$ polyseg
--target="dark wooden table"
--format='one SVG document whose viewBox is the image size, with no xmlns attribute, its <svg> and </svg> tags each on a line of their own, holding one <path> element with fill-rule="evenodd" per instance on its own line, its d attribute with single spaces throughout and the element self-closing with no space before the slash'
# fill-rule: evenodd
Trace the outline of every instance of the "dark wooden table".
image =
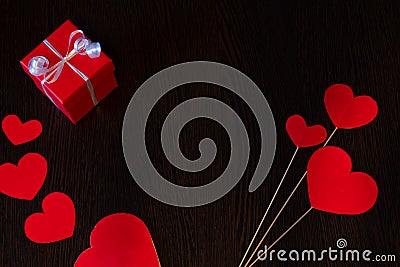
<svg viewBox="0 0 400 267">
<path fill-rule="evenodd" d="M 344 130 L 335 135 L 331 144 L 344 148 L 353 157 L 353 169 L 371 174 L 379 186 L 379 195 L 376 204 L 368 213 L 356 216 L 343 216 L 313 211 L 278 244 L 276 248 L 321 250 L 336 246 L 337 239 L 346 238 L 349 248 L 371 250 L 377 254 L 396 254 L 397 262 L 386 266 L 399 266 L 399 215 L 399 170 L 400 6 L 397 1 L 299 1 L 293 4 L 270 1 L 149 1 L 26 1 L 2 0 L 1 5 L 2 15 L 0 19 L 1 31 L 0 118 L 16 113 L 23 120 L 36 119 L 42 122 L 44 129 L 40 139 L 15 147 L 0 133 L 0 163 L 10 162 L 15 163 L 27 152 L 38 152 L 45 156 L 49 164 L 49 173 L 44 185 L 33 201 L 23 201 L 0 195 L 0 267 L 54 266 L 72 266 L 79 254 L 88 247 L 91 230 L 100 219 L 112 213 L 125 212 L 138 216 L 146 223 L 153 237 L 162 266 L 237 266 L 274 192 L 295 148 L 285 132 L 285 120 L 292 114 L 302 114 L 309 123 L 321 123 L 330 132 L 334 129 L 324 109 L 323 96 L 326 87 L 334 83 L 350 84 L 356 94 L 368 94 L 379 103 L 379 115 L 370 125 L 352 130 Z M 171 65 L 196 60 L 216 61 L 229 65 L 245 73 L 261 88 L 274 113 L 278 140 L 275 160 L 267 179 L 257 191 L 250 193 L 246 190 L 259 159 L 260 135 L 254 115 L 242 100 L 220 87 L 207 84 L 192 84 L 179 87 L 163 98 L 153 111 L 149 121 L 150 132 L 147 136 L 147 148 L 156 168 L 172 182 L 190 186 L 208 183 L 220 175 L 229 160 L 229 136 L 219 124 L 206 119 L 199 119 L 185 127 L 180 140 L 182 152 L 189 158 L 198 158 L 198 142 L 205 137 L 213 138 L 219 149 L 214 163 L 202 173 L 186 173 L 171 166 L 163 153 L 160 141 L 160 127 L 169 111 L 184 100 L 199 96 L 208 96 L 224 101 L 239 114 L 247 128 L 251 146 L 250 162 L 243 178 L 229 194 L 212 204 L 194 208 L 182 208 L 166 205 L 150 197 L 133 180 L 124 161 L 121 139 L 123 117 L 127 106 L 136 89 L 153 74 Z M 19 60 L 68 18 L 93 38 L 101 42 L 103 50 L 114 60 L 119 87 L 77 125 L 73 125 L 34 85 L 20 67 Z M 26 217 L 40 211 L 43 198 L 54 190 L 64 192 L 75 201 L 77 218 L 74 236 L 61 242 L 45 245 L 34 244 L 25 237 L 23 227 Z M 305 182 L 296 194 L 270 234 L 269 243 L 276 238 L 309 207 Z M 271 211 L 270 222 L 304 171 L 309 157 L 314 149 L 301 150 Z M 367 266 L 367 263 L 330 262 L 325 260 L 315 266 Z M 285 266 L 289 263 L 260 263 L 256 266 Z M 307 266 L 312 264 L 291 262 L 289 266 Z"/>
</svg>

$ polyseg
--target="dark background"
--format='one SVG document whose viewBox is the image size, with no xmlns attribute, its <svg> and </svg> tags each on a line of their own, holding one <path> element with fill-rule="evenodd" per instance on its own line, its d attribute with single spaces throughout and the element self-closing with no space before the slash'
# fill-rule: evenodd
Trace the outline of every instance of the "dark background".
<svg viewBox="0 0 400 267">
<path fill-rule="evenodd" d="M 330 246 L 336 248 L 336 239 L 345 238 L 350 249 L 369 249 L 378 254 L 396 254 L 397 262 L 386 266 L 399 266 L 399 156 L 400 12 L 398 1 L 294 1 L 289 4 L 279 1 L 124 1 L 23 1 L 1 0 L 1 31 L 0 118 L 16 113 L 22 120 L 37 119 L 43 123 L 43 133 L 36 141 L 15 147 L 0 133 L 0 163 L 10 162 L 15 163 L 27 152 L 37 152 L 45 156 L 49 164 L 49 173 L 42 188 L 33 201 L 16 200 L 4 195 L 0 195 L 0 266 L 72 266 L 79 254 L 88 247 L 91 230 L 100 219 L 115 212 L 128 212 L 141 218 L 147 225 L 152 235 L 162 266 L 237 266 L 274 192 L 295 148 L 285 132 L 285 121 L 292 114 L 302 114 L 310 124 L 321 123 L 330 133 L 333 129 L 323 105 L 323 95 L 326 88 L 333 83 L 345 83 L 352 87 L 356 95 L 365 94 L 372 96 L 379 104 L 379 114 L 371 124 L 354 130 L 340 130 L 330 142 L 345 149 L 353 158 L 353 170 L 366 172 L 376 179 L 380 193 L 375 206 L 365 214 L 356 216 L 343 216 L 313 211 L 277 245 L 276 249 L 326 249 Z M 181 147 L 187 158 L 196 158 L 198 143 L 205 136 L 213 138 L 219 149 L 215 162 L 204 172 L 191 174 L 177 170 L 167 162 L 159 141 L 162 122 L 172 108 L 186 99 L 198 96 L 210 96 L 226 102 L 239 114 L 247 127 L 252 149 L 247 171 L 237 186 L 223 198 L 206 206 L 194 208 L 181 208 L 166 205 L 148 196 L 133 180 L 124 161 L 121 139 L 123 117 L 127 106 L 136 89 L 153 74 L 171 65 L 196 60 L 208 60 L 227 64 L 245 73 L 261 88 L 274 114 L 278 139 L 275 161 L 267 179 L 257 191 L 249 193 L 247 189 L 259 157 L 260 136 L 256 121 L 248 106 L 238 97 L 217 86 L 202 84 L 185 85 L 166 95 L 155 108 L 148 122 L 147 147 L 156 167 L 171 181 L 188 186 L 208 183 L 220 175 L 229 159 L 229 138 L 221 126 L 212 121 L 200 119 L 188 125 L 181 134 Z M 36 87 L 18 64 L 22 58 L 68 18 L 84 31 L 91 39 L 100 41 L 103 49 L 114 61 L 119 87 L 77 125 L 73 125 Z M 23 227 L 26 217 L 40 211 L 43 198 L 53 191 L 61 191 L 70 196 L 76 205 L 77 220 L 74 237 L 53 244 L 39 245 L 31 242 L 24 235 Z M 269 235 L 268 243 L 274 240 L 309 207 L 306 186 L 304 182 Z M 271 212 L 269 223 L 304 171 L 309 157 L 314 149 L 300 150 Z M 356 266 L 356 264 L 324 261 L 318 266 Z M 277 261 L 259 264 L 255 266 L 280 266 Z"/>
</svg>

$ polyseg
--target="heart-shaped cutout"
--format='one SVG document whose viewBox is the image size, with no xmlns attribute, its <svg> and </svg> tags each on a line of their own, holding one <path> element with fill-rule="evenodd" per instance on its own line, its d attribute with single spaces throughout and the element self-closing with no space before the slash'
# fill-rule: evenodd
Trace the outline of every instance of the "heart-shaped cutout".
<svg viewBox="0 0 400 267">
<path fill-rule="evenodd" d="M 32 200 L 36 195 L 42 186 L 46 177 L 48 165 L 46 159 L 38 153 L 29 153 L 21 158 L 17 166 L 10 163 L 6 163 L 0 166 L 0 192 L 14 198 L 26 200 Z"/>
<path fill-rule="evenodd" d="M 145 224 L 138 218 L 130 214 L 122 213 L 117 213 L 106 217 L 99 221 L 92 231 L 90 241 L 91 247 L 80 254 L 74 266 L 75 267 L 159 267 L 160 265 L 156 251 L 150 234 Z"/>
<path fill-rule="evenodd" d="M 25 227 L 24 227 L 27 238 L 36 243 L 50 243 L 59 241 L 71 237 L 73 234 L 75 226 L 75 209 L 73 201 L 68 196 L 63 193 L 58 192 L 54 192 L 45 197 L 42 204 L 43 213 L 36 213 L 28 217 L 25 223 Z"/>
<path fill-rule="evenodd" d="M 41 134 L 42 130 L 42 126 L 40 122 L 36 120 L 31 120 L 22 124 L 21 120 L 15 115 L 8 115 L 3 119 L 2 124 L 2 128 L 5 134 L 10 141 L 15 145 L 22 144 L 33 140 L 37 138 Z"/>
<path fill-rule="evenodd" d="M 307 178 L 309 199 L 312 207 L 319 210 L 337 214 L 345 214 L 352 215 L 364 213 L 370 209 L 374 204 L 377 198 L 378 190 L 376 183 L 369 175 L 361 172 L 351 172 L 352 164 L 350 156 L 343 150 L 337 147 L 328 146 L 317 150 L 309 160 L 307 168 Z"/>
<path fill-rule="evenodd" d="M 333 124 L 340 129 L 348 129 L 360 127 L 369 123 L 376 117 L 378 110 L 377 102 L 373 98 L 364 95 L 362 96 L 354 97 L 353 91 L 349 86 L 342 84 L 336 84 L 331 86 L 326 90 L 324 98 L 325 106 L 328 114 Z"/>
<path fill-rule="evenodd" d="M 289 117 L 286 123 L 286 129 L 289 136 L 294 144 L 298 147 L 309 147 L 317 145 L 321 143 L 325 140 L 327 135 L 326 131 L 324 127 L 320 125 L 308 126 L 303 118 L 299 115 L 294 115 Z"/>
</svg>

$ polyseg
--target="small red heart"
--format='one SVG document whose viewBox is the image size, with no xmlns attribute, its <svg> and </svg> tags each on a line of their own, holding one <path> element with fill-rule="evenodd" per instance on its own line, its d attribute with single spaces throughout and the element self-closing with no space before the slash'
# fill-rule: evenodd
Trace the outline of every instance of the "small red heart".
<svg viewBox="0 0 400 267">
<path fill-rule="evenodd" d="M 370 209 L 374 204 L 377 198 L 378 190 L 376 183 L 369 175 L 361 172 L 351 172 L 352 164 L 350 156 L 343 150 L 337 147 L 328 146 L 317 150 L 309 160 L 307 168 L 307 178 L 309 199 L 313 208 L 324 211 L 339 214 L 345 214 L 352 215 L 364 213 Z"/>
<path fill-rule="evenodd" d="M 323 142 L 326 138 L 327 134 L 325 129 L 322 125 L 307 126 L 305 120 L 299 115 L 294 115 L 289 117 L 286 123 L 286 129 L 290 138 L 297 147 L 308 147 L 317 145 Z"/>
<path fill-rule="evenodd" d="M 159 267 L 160 265 L 156 251 L 150 234 L 145 224 L 138 218 L 132 215 L 123 213 L 117 213 L 106 217 L 99 221 L 92 231 L 90 241 L 91 247 L 80 254 L 74 266 L 75 267 Z"/>
<path fill-rule="evenodd" d="M 33 140 L 37 138 L 41 134 L 42 130 L 42 126 L 40 122 L 36 120 L 31 120 L 22 124 L 21 120 L 15 115 L 8 115 L 3 119 L 2 124 L 2 128 L 5 134 L 11 142 L 15 145 L 22 144 Z"/>
<path fill-rule="evenodd" d="M 10 163 L 6 163 L 0 166 L 0 192 L 14 198 L 26 200 L 32 200 L 36 195 L 42 186 L 47 174 L 47 162 L 45 158 L 39 154 L 35 153 L 28 153 L 19 160 L 18 167 Z"/>
<path fill-rule="evenodd" d="M 43 213 L 35 213 L 28 217 L 25 223 L 25 227 L 24 227 L 27 238 L 36 243 L 50 243 L 62 240 L 71 237 L 73 234 L 75 226 L 75 209 L 73 201 L 65 194 L 58 192 L 54 192 L 45 197 L 42 204 Z"/>
<path fill-rule="evenodd" d="M 356 128 L 370 123 L 376 116 L 378 111 L 378 107 L 376 102 L 373 98 L 363 95 L 354 98 L 353 90 L 348 86 L 343 84 L 336 84 L 329 87 L 328 88 L 325 93 L 324 100 L 326 109 L 329 116 L 335 126 L 340 129 L 347 129 Z"/>
</svg>

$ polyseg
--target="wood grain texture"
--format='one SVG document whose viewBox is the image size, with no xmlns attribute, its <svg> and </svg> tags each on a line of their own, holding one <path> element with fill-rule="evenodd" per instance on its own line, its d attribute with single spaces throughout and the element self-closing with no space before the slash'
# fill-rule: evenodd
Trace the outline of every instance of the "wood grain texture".
<svg viewBox="0 0 400 267">
<path fill-rule="evenodd" d="M 314 211 L 279 243 L 276 248 L 321 250 L 336 246 L 336 239 L 346 238 L 349 248 L 369 249 L 379 254 L 396 254 L 397 262 L 385 266 L 398 266 L 400 258 L 399 209 L 400 182 L 398 158 L 399 153 L 400 23 L 400 5 L 395 1 L 299 1 L 288 4 L 280 1 L 121 1 L 25 1 L 1 0 L 0 61 L 0 119 L 9 114 L 18 114 L 23 120 L 38 119 L 43 123 L 44 131 L 40 138 L 30 143 L 15 147 L 8 141 L 4 134 L 0 134 L 0 163 L 17 162 L 26 152 L 39 152 L 47 158 L 50 172 L 42 189 L 33 201 L 21 201 L 0 195 L 0 267 L 47 266 L 54 267 L 72 266 L 79 254 L 88 247 L 91 229 L 104 216 L 118 212 L 129 212 L 139 217 L 148 225 L 163 267 L 188 266 L 192 267 L 237 266 L 295 149 L 284 130 L 285 121 L 291 115 L 299 113 L 310 123 L 321 123 L 330 133 L 333 129 L 323 105 L 323 94 L 328 85 L 335 83 L 347 83 L 358 94 L 368 94 L 377 100 L 380 109 L 377 119 L 363 128 L 339 131 L 331 143 L 345 149 L 353 157 L 353 169 L 365 172 L 375 178 L 379 188 L 378 201 L 372 210 L 360 216 L 341 216 Z M 220 175 L 229 160 L 229 139 L 222 127 L 208 120 L 196 120 L 185 128 L 181 136 L 181 149 L 188 158 L 196 158 L 198 143 L 203 137 L 211 137 L 219 147 L 217 158 L 208 169 L 200 173 L 188 174 L 170 166 L 163 153 L 160 142 L 160 127 L 169 111 L 184 100 L 199 96 L 210 96 L 224 101 L 238 113 L 246 126 L 251 144 L 250 162 L 243 178 L 229 194 L 212 204 L 195 208 L 179 208 L 166 205 L 153 199 L 138 187 L 131 177 L 123 157 L 121 135 L 123 117 L 130 99 L 140 85 L 153 74 L 171 65 L 193 60 L 206 60 L 224 63 L 244 72 L 261 88 L 273 111 L 277 127 L 278 141 L 275 161 L 267 179 L 257 191 L 249 193 L 247 189 L 258 161 L 261 139 L 255 118 L 248 106 L 236 96 L 219 87 L 205 84 L 191 84 L 180 87 L 164 97 L 152 112 L 146 137 L 149 153 L 157 169 L 171 181 L 189 186 L 208 183 Z M 43 96 L 21 69 L 18 61 L 66 20 L 70 19 L 94 40 L 100 41 L 105 52 L 114 60 L 119 88 L 75 126 Z M 24 221 L 30 214 L 40 211 L 43 198 L 53 191 L 61 191 L 70 196 L 76 204 L 77 222 L 74 237 L 50 245 L 38 245 L 28 241 L 23 232 Z M 275 239 L 309 207 L 305 182 L 271 232 L 269 243 Z M 275 214 L 305 170 L 306 162 L 314 149 L 300 151 L 270 214 Z M 329 262 L 325 260 L 314 266 L 369 266 L 365 263 Z M 271 263 L 260 263 L 255 266 L 288 266 L 275 261 Z M 311 263 L 290 263 L 289 266 L 306 266 Z"/>
</svg>

